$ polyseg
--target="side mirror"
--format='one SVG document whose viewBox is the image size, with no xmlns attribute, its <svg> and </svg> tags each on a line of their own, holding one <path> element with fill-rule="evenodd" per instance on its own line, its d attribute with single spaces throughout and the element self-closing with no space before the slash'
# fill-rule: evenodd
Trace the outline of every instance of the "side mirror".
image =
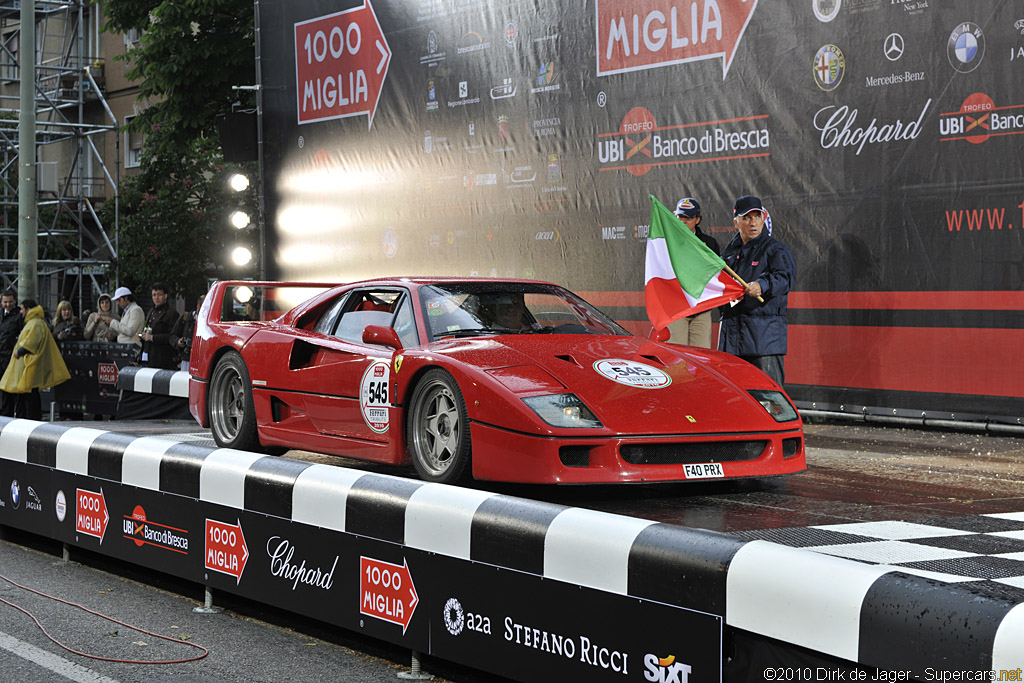
<svg viewBox="0 0 1024 683">
<path fill-rule="evenodd" d="M 666 327 L 661 329 L 655 329 L 651 331 L 650 337 L 653 341 L 662 342 L 666 342 L 671 338 L 671 333 Z"/>
<path fill-rule="evenodd" d="M 362 342 L 366 344 L 370 344 L 386 346 L 398 350 L 402 350 L 403 346 L 397 334 L 393 328 L 387 326 L 375 325 L 369 325 L 363 330 Z"/>
</svg>

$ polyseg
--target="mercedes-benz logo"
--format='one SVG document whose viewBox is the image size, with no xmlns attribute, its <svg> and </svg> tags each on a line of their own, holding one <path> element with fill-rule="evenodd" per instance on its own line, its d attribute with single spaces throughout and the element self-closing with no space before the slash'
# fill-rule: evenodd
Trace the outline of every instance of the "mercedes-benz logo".
<svg viewBox="0 0 1024 683">
<path fill-rule="evenodd" d="M 892 33 L 886 37 L 884 44 L 884 53 L 887 59 L 891 61 L 896 61 L 900 59 L 904 52 L 904 40 L 900 34 L 896 33 Z"/>
</svg>

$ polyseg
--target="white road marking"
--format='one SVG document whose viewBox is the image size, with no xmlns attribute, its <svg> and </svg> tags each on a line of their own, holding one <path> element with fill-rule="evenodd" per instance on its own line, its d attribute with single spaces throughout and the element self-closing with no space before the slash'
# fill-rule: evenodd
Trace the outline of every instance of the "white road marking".
<svg viewBox="0 0 1024 683">
<path fill-rule="evenodd" d="M 77 683 L 119 683 L 115 680 L 101 675 L 61 657 L 41 649 L 0 631 L 0 647 L 22 658 L 63 677 Z"/>
</svg>

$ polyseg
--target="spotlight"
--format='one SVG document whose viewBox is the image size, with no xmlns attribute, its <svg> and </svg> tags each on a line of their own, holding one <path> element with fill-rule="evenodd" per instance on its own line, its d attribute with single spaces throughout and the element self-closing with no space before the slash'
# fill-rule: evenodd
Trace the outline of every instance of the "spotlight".
<svg viewBox="0 0 1024 683">
<path fill-rule="evenodd" d="M 252 259 L 252 252 L 246 247 L 239 246 L 234 249 L 231 254 L 232 261 L 238 266 L 244 266 L 250 263 Z"/>
<path fill-rule="evenodd" d="M 238 229 L 243 229 L 250 224 L 250 217 L 245 211 L 237 210 L 230 214 L 230 221 L 233 226 Z"/>
<path fill-rule="evenodd" d="M 249 178 L 245 174 L 236 173 L 231 176 L 229 180 L 229 184 L 232 189 L 237 192 L 242 192 L 249 188 L 250 182 Z"/>
<path fill-rule="evenodd" d="M 235 299 L 240 303 L 244 304 L 252 300 L 254 293 L 252 289 L 246 286 L 240 286 L 235 291 Z"/>
</svg>

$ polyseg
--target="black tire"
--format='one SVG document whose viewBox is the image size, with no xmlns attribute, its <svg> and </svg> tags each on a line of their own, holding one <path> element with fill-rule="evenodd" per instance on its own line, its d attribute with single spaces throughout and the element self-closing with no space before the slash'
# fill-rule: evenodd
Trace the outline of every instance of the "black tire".
<svg viewBox="0 0 1024 683">
<path fill-rule="evenodd" d="M 446 370 L 435 368 L 425 373 L 416 386 L 411 399 L 406 428 L 406 436 L 413 464 L 420 477 L 427 481 L 449 484 L 455 484 L 471 478 L 471 443 L 469 419 L 462 393 L 454 379 Z"/>
<path fill-rule="evenodd" d="M 257 432 L 250 377 L 244 362 L 240 355 L 234 351 L 230 351 L 219 360 L 212 374 L 208 398 L 208 407 L 211 429 L 215 441 L 220 447 L 249 451 L 257 451 L 261 450 Z"/>
</svg>

